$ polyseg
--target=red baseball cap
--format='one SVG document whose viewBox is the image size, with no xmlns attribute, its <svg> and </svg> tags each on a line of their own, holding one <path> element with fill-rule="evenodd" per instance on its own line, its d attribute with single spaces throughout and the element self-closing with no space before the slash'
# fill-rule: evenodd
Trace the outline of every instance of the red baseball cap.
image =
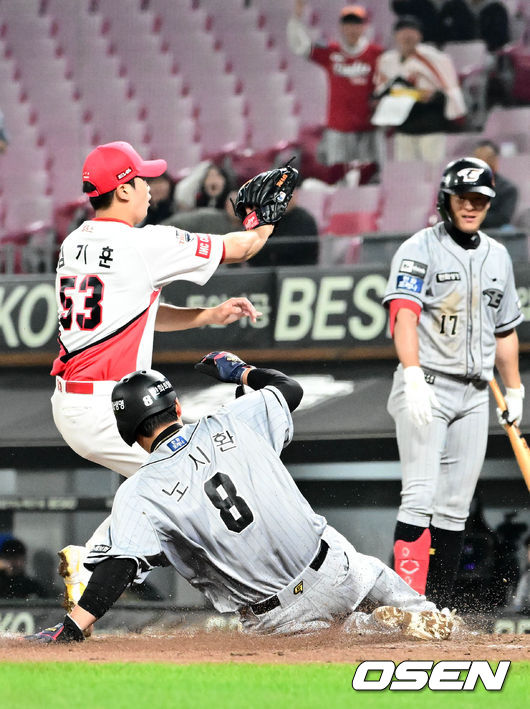
<svg viewBox="0 0 530 709">
<path fill-rule="evenodd" d="M 143 160 L 133 147 L 125 141 L 116 141 L 99 146 L 89 153 L 83 167 L 83 180 L 92 183 L 96 189 L 88 194 L 89 197 L 95 197 L 112 191 L 119 185 L 127 182 L 136 177 L 156 177 L 162 175 L 167 170 L 167 163 L 164 159 L 148 160 Z"/>
</svg>

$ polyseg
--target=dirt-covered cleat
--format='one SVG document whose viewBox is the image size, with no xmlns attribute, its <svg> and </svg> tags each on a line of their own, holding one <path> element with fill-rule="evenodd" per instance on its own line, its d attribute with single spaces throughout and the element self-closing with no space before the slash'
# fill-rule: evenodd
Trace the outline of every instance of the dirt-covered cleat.
<svg viewBox="0 0 530 709">
<path fill-rule="evenodd" d="M 452 632 L 453 632 L 465 629 L 465 622 L 463 618 L 457 614 L 456 609 L 450 610 L 448 608 L 444 608 L 439 612 L 451 619 L 453 623 Z"/>
<path fill-rule="evenodd" d="M 65 585 L 63 608 L 69 613 L 78 602 L 86 588 L 91 574 L 84 566 L 83 563 L 88 553 L 86 547 L 70 545 L 62 549 L 58 554 L 60 560 L 58 572 L 63 578 Z"/>
<path fill-rule="evenodd" d="M 442 640 L 449 638 L 456 624 L 454 617 L 451 613 L 447 614 L 440 611 L 423 611 L 415 612 L 389 606 L 383 606 L 373 610 L 373 615 L 379 624 L 388 629 L 400 630 L 404 636 L 427 640 L 437 639 Z"/>
</svg>

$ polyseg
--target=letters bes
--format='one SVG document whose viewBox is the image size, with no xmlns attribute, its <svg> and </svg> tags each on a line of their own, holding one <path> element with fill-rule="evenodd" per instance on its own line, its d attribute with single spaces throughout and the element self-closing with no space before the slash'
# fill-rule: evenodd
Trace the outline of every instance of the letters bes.
<svg viewBox="0 0 530 709">
<path fill-rule="evenodd" d="M 216 275 L 203 287 L 187 282 L 177 282 L 164 288 L 163 297 L 166 302 L 193 307 L 211 307 L 233 295 L 246 295 L 264 315 L 254 324 L 245 319 L 222 330 L 226 348 L 294 349 L 314 348 L 314 359 L 322 359 L 318 348 L 332 347 L 347 350 L 369 347 L 385 350 L 384 356 L 393 356 L 393 348 L 387 333 L 387 311 L 380 303 L 386 285 L 387 269 L 380 267 L 353 266 L 349 268 L 282 268 L 274 270 L 253 269 Z M 24 363 L 33 364 L 32 355 L 50 354 L 50 362 L 57 350 L 57 313 L 52 274 L 39 277 L 34 275 L 0 278 L 0 356 L 15 352 L 24 353 Z M 219 326 L 179 332 L 178 347 L 180 351 L 203 351 L 211 340 L 211 329 Z M 530 288 L 522 271 L 517 274 L 521 301 L 528 320 L 519 327 L 519 336 L 522 342 L 530 342 Z M 170 333 L 158 333 L 158 351 L 171 352 L 175 347 L 175 337 Z M 412 279 L 419 280 L 422 264 L 407 262 L 404 266 L 418 275 L 404 274 Z"/>
</svg>

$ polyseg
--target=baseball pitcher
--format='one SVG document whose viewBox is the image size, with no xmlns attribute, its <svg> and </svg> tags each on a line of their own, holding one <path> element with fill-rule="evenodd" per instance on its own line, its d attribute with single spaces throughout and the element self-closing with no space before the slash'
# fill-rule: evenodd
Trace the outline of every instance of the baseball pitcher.
<svg viewBox="0 0 530 709">
<path fill-rule="evenodd" d="M 469 508 L 485 456 L 489 423 L 488 386 L 495 364 L 506 388 L 509 422 L 520 423 L 524 393 L 519 374 L 517 326 L 523 319 L 514 282 L 512 262 L 505 247 L 479 230 L 495 195 L 493 174 L 486 162 L 473 158 L 462 158 L 449 163 L 443 172 L 437 204 L 443 221 L 412 236 L 399 247 L 393 259 L 384 301 L 390 312 L 390 324 L 399 360 L 387 408 L 395 421 L 402 472 L 401 503 L 397 518 L 394 549 L 395 569 L 411 586 L 439 604 L 450 604 L 453 584 L 458 567 Z"/>
<path fill-rule="evenodd" d="M 438 611 L 434 604 L 408 586 L 395 572 L 376 558 L 359 554 L 347 540 L 311 509 L 279 457 L 293 435 L 292 413 L 304 395 L 299 383 L 276 370 L 250 367 L 230 352 L 211 352 L 195 367 L 222 381 L 250 387 L 251 391 L 191 425 L 182 423 L 181 408 L 171 383 L 159 372 L 144 369 L 125 376 L 115 387 L 111 396 L 120 437 L 131 447 L 136 441 L 150 455 L 140 470 L 122 484 L 116 495 L 106 538 L 92 549 L 84 565 L 94 572 L 79 602 L 63 622 L 30 638 L 42 642 L 83 641 L 83 631 L 103 615 L 131 582 L 141 582 L 153 567 L 171 565 L 221 612 L 238 612 L 244 632 L 285 634 L 318 631 L 335 622 L 343 623 L 346 631 L 363 633 L 377 631 L 398 632 L 422 639 L 447 639 L 457 622 L 449 610 Z M 355 610 L 363 600 L 377 607 L 371 614 Z"/>
</svg>

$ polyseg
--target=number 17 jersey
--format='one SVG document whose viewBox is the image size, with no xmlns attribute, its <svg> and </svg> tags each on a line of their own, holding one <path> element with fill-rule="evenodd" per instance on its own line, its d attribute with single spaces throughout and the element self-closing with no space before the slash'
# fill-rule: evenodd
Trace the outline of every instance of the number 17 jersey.
<svg viewBox="0 0 530 709">
<path fill-rule="evenodd" d="M 176 280 L 186 280 L 202 285 L 207 282 L 223 258 L 223 237 L 190 233 L 173 227 L 156 225 L 136 228 L 117 220 L 95 219 L 85 222 L 65 239 L 61 247 L 56 276 L 56 296 L 58 309 L 60 353 L 50 374 L 77 381 L 120 380 L 126 373 L 151 366 L 155 322 L 162 286 Z"/>
</svg>

